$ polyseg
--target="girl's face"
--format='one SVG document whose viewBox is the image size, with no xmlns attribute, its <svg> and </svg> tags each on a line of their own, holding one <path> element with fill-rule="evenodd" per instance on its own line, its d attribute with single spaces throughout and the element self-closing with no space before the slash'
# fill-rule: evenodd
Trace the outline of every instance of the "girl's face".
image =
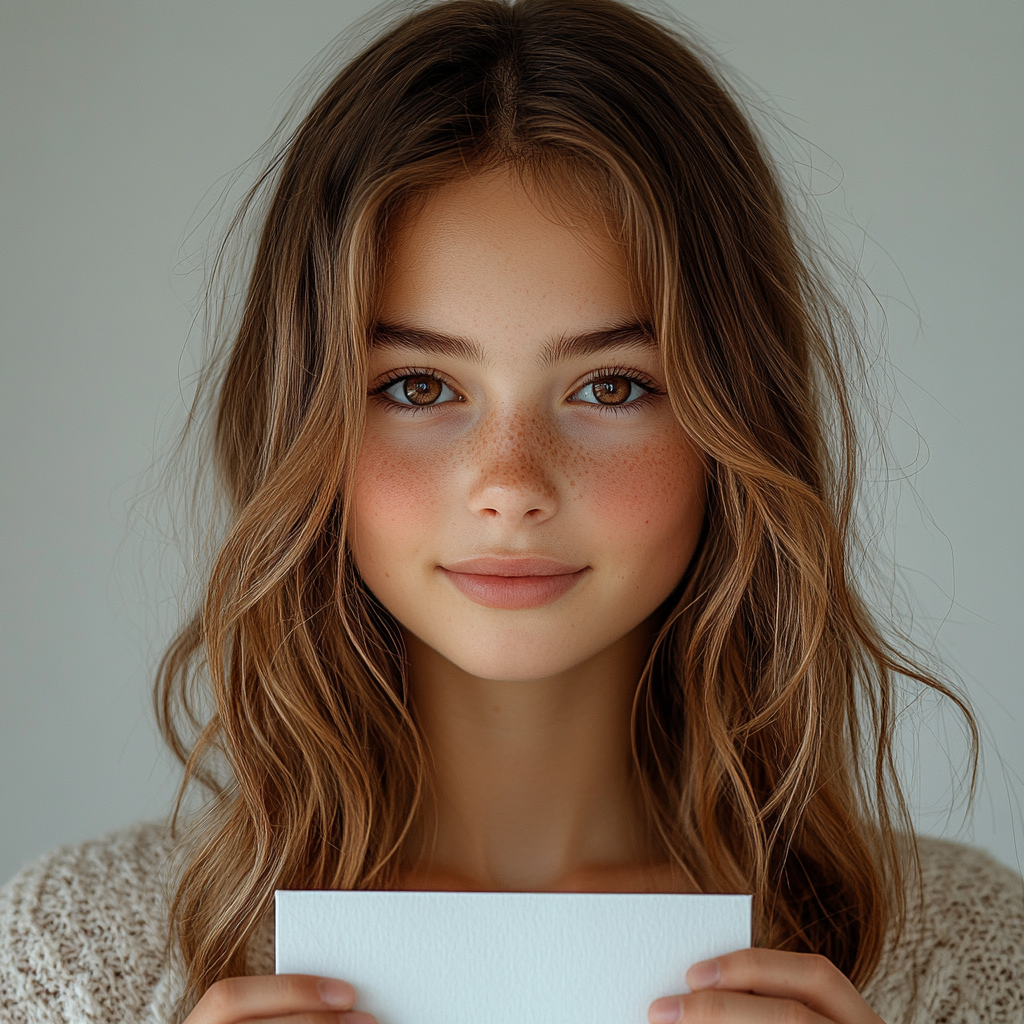
<svg viewBox="0 0 1024 1024">
<path fill-rule="evenodd" d="M 703 516 L 705 481 L 702 462 L 670 410 L 659 350 L 640 322 L 631 297 L 624 256 L 598 225 L 570 227 L 502 170 L 449 183 L 397 226 L 392 238 L 378 329 L 370 355 L 370 384 L 365 439 L 357 465 L 350 541 L 357 568 L 370 589 L 406 630 L 464 671 L 481 678 L 545 679 L 595 658 L 643 623 L 675 588 L 695 551 Z"/>
</svg>

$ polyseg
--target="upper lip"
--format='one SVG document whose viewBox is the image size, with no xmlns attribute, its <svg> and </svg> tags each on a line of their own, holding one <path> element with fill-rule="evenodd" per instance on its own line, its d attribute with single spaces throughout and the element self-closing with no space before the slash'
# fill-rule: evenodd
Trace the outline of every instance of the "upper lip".
<svg viewBox="0 0 1024 1024">
<path fill-rule="evenodd" d="M 450 563 L 440 566 L 448 571 L 467 574 L 514 577 L 564 575 L 581 571 L 586 566 L 575 566 L 553 559 L 540 556 L 483 556 Z"/>
</svg>

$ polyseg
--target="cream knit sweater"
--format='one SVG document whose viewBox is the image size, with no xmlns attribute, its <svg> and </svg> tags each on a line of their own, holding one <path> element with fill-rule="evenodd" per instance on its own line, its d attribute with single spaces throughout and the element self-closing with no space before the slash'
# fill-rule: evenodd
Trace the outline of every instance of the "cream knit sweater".
<svg viewBox="0 0 1024 1024">
<path fill-rule="evenodd" d="M 142 1024 L 169 1022 L 181 985 L 165 954 L 167 869 L 172 844 L 166 826 L 149 824 L 118 832 L 100 841 L 60 849 L 37 859 L 0 890 L 0 1021 L 33 1024 Z M 924 887 L 923 902 L 913 899 L 907 930 L 898 946 L 889 943 L 878 970 L 864 991 L 865 997 L 888 1024 L 1024 1024 L 1024 885 L 1021 878 L 980 851 L 950 842 L 920 840 Z M 269 924 L 254 940 L 249 966 L 251 973 L 273 973 L 273 938 Z"/>
</svg>

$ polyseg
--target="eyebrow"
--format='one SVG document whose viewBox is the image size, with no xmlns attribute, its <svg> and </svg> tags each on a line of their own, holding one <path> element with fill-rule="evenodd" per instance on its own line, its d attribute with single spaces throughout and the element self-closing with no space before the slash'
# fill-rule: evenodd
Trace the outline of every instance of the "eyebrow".
<svg viewBox="0 0 1024 1024">
<path fill-rule="evenodd" d="M 595 354 L 610 348 L 628 348 L 657 349 L 657 342 L 649 325 L 639 321 L 632 321 L 609 328 L 572 335 L 563 335 L 548 342 L 541 353 L 541 364 L 549 366 L 571 359 Z M 417 327 L 377 323 L 371 333 L 371 345 L 375 348 L 408 348 L 458 358 L 476 364 L 484 363 L 484 351 L 478 344 L 466 338 Z"/>
</svg>

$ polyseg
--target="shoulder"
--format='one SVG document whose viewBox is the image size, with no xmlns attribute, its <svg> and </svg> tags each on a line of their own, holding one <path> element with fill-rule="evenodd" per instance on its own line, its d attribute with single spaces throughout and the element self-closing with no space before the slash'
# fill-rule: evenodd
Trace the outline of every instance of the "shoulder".
<svg viewBox="0 0 1024 1024">
<path fill-rule="evenodd" d="M 173 841 L 167 824 L 141 824 L 80 845 L 61 847 L 32 862 L 0 889 L 0 1019 L 36 1024 L 64 1021 L 95 1022 L 160 1019 L 152 1011 L 167 980 L 167 898 Z"/>
<path fill-rule="evenodd" d="M 984 1021 L 988 1024 L 1024 1021 L 1024 879 L 983 851 L 957 843 L 919 837 L 920 886 L 912 873 L 907 888 L 907 919 L 901 936 L 891 936 L 879 967 L 864 993 L 886 1022 L 941 1022 Z"/>
</svg>

